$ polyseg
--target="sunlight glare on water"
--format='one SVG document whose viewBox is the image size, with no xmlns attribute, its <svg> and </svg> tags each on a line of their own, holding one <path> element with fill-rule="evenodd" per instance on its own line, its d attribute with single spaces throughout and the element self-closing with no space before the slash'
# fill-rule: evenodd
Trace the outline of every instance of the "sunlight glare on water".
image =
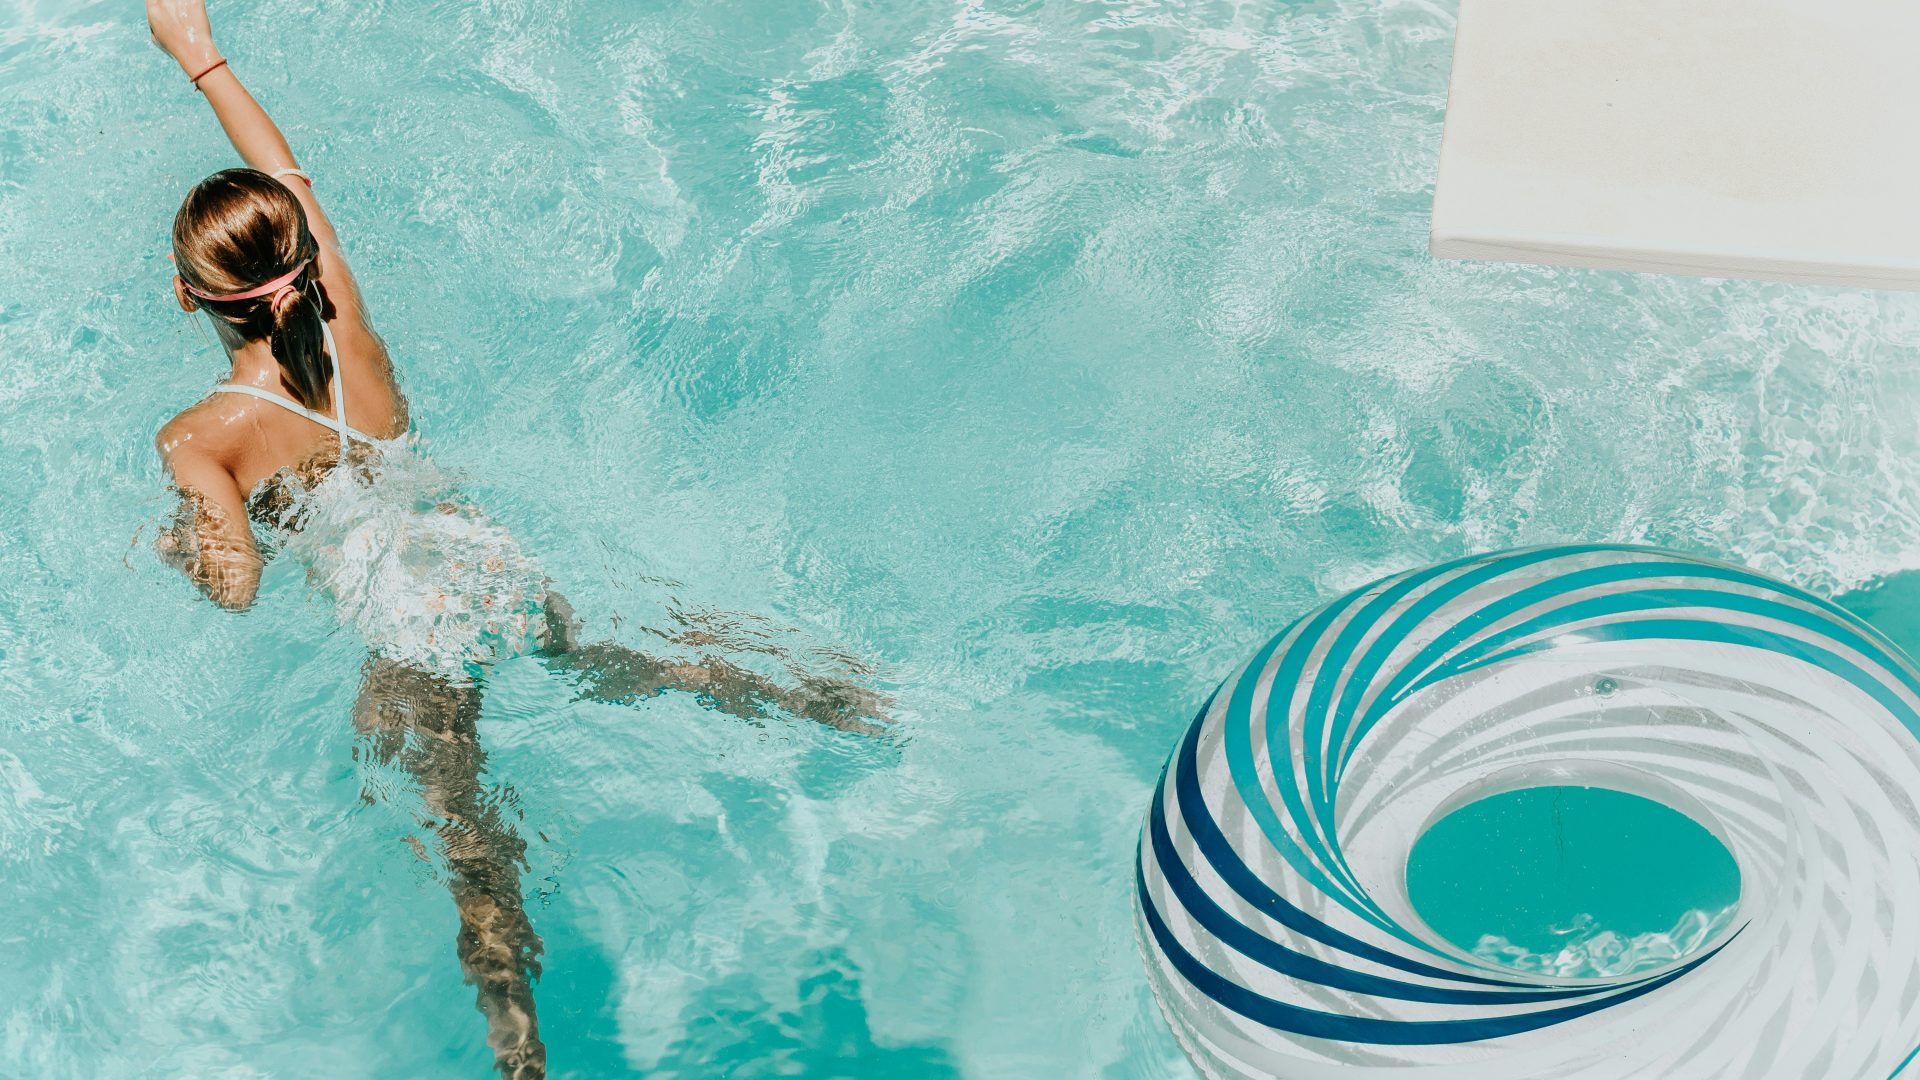
<svg viewBox="0 0 1920 1080">
<path fill-rule="evenodd" d="M 556 1076 L 1190 1077 L 1149 996 L 1130 928 L 1132 849 L 1157 770 L 1195 707 L 1255 644 L 1320 601 L 1379 574 L 1489 548 L 1561 540 L 1634 541 L 1732 557 L 1830 595 L 1919 563 L 1920 303 L 1886 294 L 1430 261 L 1424 247 L 1454 18 L 1449 3 L 696 3 L 215 0 L 214 21 L 231 63 L 282 122 L 344 235 L 433 457 L 539 556 L 594 633 L 648 649 L 701 632 L 750 663 L 777 646 L 806 666 L 864 657 L 900 701 L 898 741 L 721 718 L 680 696 L 629 707 L 584 703 L 530 660 L 494 671 L 480 728 L 531 842 L 526 885 L 547 950 L 539 1000 Z M 137 4 L 0 0 L 0 900 L 7 912 L 0 1076 L 479 1076 L 490 1061 L 454 956 L 454 914 L 432 866 L 412 855 L 419 807 L 400 780 L 355 764 L 350 713 L 365 653 L 285 559 L 269 567 L 258 607 L 237 619 L 205 603 L 149 549 L 167 501 L 151 435 L 225 374 L 210 330 L 172 305 L 165 237 L 183 191 L 233 157 L 200 99 L 147 39 Z"/>
</svg>

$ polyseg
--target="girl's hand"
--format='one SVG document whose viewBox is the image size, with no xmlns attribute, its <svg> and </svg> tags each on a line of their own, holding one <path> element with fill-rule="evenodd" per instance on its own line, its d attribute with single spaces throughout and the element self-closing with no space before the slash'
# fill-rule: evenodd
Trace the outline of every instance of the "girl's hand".
<svg viewBox="0 0 1920 1080">
<path fill-rule="evenodd" d="M 213 42 L 204 0 L 147 0 L 147 13 L 150 30 L 154 41 L 174 58 L 189 76 L 198 72 L 220 59 L 220 54 Z"/>
<path fill-rule="evenodd" d="M 161 528 L 155 540 L 154 548 L 162 562 L 177 569 L 186 569 L 192 561 L 194 555 L 181 541 L 178 531 L 178 525 L 170 525 Z"/>
</svg>

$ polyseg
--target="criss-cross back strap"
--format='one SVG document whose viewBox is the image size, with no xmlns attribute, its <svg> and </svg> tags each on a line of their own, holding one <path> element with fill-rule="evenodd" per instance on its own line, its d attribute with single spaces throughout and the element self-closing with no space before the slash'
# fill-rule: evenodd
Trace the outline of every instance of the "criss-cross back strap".
<svg viewBox="0 0 1920 1080">
<path fill-rule="evenodd" d="M 276 405 L 336 431 L 341 438 L 343 447 L 349 438 L 372 444 L 377 440 L 349 426 L 346 421 L 343 380 L 339 369 L 339 353 L 330 328 L 323 322 L 323 336 L 331 365 L 331 379 L 334 413 L 332 417 L 307 408 L 288 398 L 259 387 L 230 383 L 222 384 L 214 388 L 215 393 L 233 393 L 253 397 Z"/>
</svg>

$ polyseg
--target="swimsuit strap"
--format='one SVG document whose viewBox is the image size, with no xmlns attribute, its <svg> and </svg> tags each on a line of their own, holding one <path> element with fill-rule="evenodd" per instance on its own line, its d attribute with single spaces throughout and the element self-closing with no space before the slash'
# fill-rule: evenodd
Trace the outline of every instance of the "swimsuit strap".
<svg viewBox="0 0 1920 1080">
<path fill-rule="evenodd" d="M 332 417 L 309 409 L 288 398 L 259 387 L 230 383 L 222 384 L 214 388 L 214 393 L 235 393 L 266 401 L 334 430 L 340 437 L 343 450 L 349 437 L 369 444 L 378 441 L 346 424 L 343 380 L 340 375 L 338 352 L 330 328 L 323 321 L 323 336 L 331 363 L 331 374 L 335 411 Z"/>
<path fill-rule="evenodd" d="M 323 340 L 330 360 L 332 390 L 335 404 L 335 427 L 340 436 L 343 450 L 350 430 L 346 420 L 344 384 L 340 369 L 339 351 L 328 323 L 323 318 L 322 322 Z"/>
</svg>

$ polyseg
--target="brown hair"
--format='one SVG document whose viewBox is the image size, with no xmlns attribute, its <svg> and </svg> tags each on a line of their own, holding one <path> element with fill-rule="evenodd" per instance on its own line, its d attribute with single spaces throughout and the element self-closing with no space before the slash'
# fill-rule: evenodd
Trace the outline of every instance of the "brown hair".
<svg viewBox="0 0 1920 1080">
<path fill-rule="evenodd" d="M 331 369 L 324 349 L 323 320 L 333 317 L 332 305 L 311 261 L 319 252 L 299 200 L 276 179 L 253 169 L 237 168 L 215 173 L 191 189 L 176 215 L 171 232 L 177 274 L 191 286 L 211 294 L 244 292 L 287 272 L 304 261 L 309 265 L 290 283 L 298 296 L 272 295 L 240 300 L 212 300 L 194 296 L 196 306 L 206 311 L 227 347 L 267 338 L 287 388 L 302 405 L 317 411 L 329 411 Z"/>
</svg>

